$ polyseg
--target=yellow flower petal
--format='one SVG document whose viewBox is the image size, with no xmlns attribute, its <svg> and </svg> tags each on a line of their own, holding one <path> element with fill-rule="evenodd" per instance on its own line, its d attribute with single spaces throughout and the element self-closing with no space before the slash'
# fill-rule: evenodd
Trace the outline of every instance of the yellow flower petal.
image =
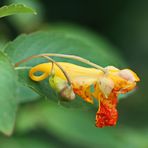
<svg viewBox="0 0 148 148">
<path fill-rule="evenodd" d="M 101 74 L 102 76 L 103 72 L 94 68 L 87 68 L 80 66 L 75 65 L 73 64 L 62 62 L 58 62 L 58 63 L 68 74 L 72 80 L 78 77 L 82 76 L 86 76 L 92 78 L 98 78 Z M 52 64 L 50 63 L 42 63 L 44 64 L 40 64 L 32 68 L 29 73 L 30 78 L 35 81 L 40 81 L 44 79 L 49 76 L 50 72 L 51 72 Z M 62 78 L 62 79 L 66 79 L 63 73 L 60 69 L 60 68 L 55 65 L 54 64 L 54 69 L 55 75 Z M 40 76 L 36 76 L 35 73 L 37 72 L 42 72 L 44 73 Z"/>
</svg>

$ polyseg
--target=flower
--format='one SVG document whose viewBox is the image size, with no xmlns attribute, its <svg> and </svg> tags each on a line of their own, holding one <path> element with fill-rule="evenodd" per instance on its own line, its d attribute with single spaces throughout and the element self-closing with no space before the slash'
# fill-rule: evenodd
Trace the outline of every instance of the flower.
<svg viewBox="0 0 148 148">
<path fill-rule="evenodd" d="M 99 106 L 98 110 L 96 114 L 96 126 L 98 127 L 111 126 L 116 125 L 116 124 L 118 117 L 118 113 L 116 108 L 118 101 L 118 95 L 120 94 L 124 94 L 132 90 L 136 87 L 136 82 L 140 81 L 140 80 L 136 74 L 131 70 L 130 69 L 126 69 L 120 70 L 112 66 L 105 67 L 103 71 L 99 70 L 95 68 L 88 68 L 76 65 L 69 63 L 62 62 L 58 62 L 58 63 L 67 73 L 71 80 L 71 82 L 72 88 L 74 93 L 78 95 L 86 101 L 92 104 L 93 104 L 93 98 L 97 99 L 98 103 L 99 101 Z M 35 81 L 40 81 L 48 77 L 51 73 L 52 64 L 50 63 L 44 63 L 36 66 L 31 69 L 29 73 L 30 78 Z M 56 76 L 65 81 L 67 81 L 66 77 L 58 66 L 54 64 L 53 68 Z M 36 72 L 39 71 L 43 72 L 43 75 L 39 76 L 35 76 L 34 73 Z M 92 88 L 93 86 L 93 90 L 92 92 Z"/>
</svg>

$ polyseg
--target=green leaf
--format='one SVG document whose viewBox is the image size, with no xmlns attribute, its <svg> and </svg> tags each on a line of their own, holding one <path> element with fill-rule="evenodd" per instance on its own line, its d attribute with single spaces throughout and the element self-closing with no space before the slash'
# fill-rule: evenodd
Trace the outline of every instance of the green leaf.
<svg viewBox="0 0 148 148">
<path fill-rule="evenodd" d="M 13 3 L 21 3 L 26 5 L 30 7 L 35 9 L 35 10 L 39 12 L 38 15 L 34 16 L 35 15 L 23 15 L 25 14 L 19 15 L 14 15 L 8 18 L 8 19 L 13 26 L 14 26 L 16 30 L 17 29 L 18 32 L 33 32 L 31 31 L 38 29 L 36 28 L 40 28 L 38 27 L 44 24 L 40 24 L 43 22 L 44 16 L 45 12 L 44 14 L 45 9 L 43 9 L 41 1 L 35 0 L 6 0 L 6 3 L 10 4 Z M 28 24 L 29 21 L 29 26 Z"/>
<path fill-rule="evenodd" d="M 17 80 L 16 74 L 11 64 L 8 59 L 4 54 L 0 52 L 0 70 L 1 74 L 0 79 L 0 131 L 6 134 L 6 135 L 10 135 L 12 133 L 15 121 L 15 115 L 17 107 L 17 101 L 18 103 L 16 96 Z"/>
<path fill-rule="evenodd" d="M 94 148 L 98 146 L 97 145 L 101 144 L 103 148 L 104 147 L 110 146 L 110 148 L 114 147 L 113 146 L 112 144 L 116 141 L 116 144 L 120 143 L 116 140 L 116 131 L 114 129 L 110 128 L 102 129 L 104 130 L 95 127 L 95 114 L 93 110 L 91 109 L 87 110 L 77 109 L 75 108 L 71 109 L 65 108 L 52 102 L 53 101 L 46 100 L 48 101 L 42 101 L 32 104 L 26 106 L 21 109 L 18 116 L 16 124 L 16 132 L 19 133 L 27 133 L 33 129 L 43 129 L 47 132 L 55 134 L 58 138 L 69 142 L 70 143 L 78 143 L 83 147 L 91 147 L 92 144 Z M 83 143 L 79 142 L 81 141 L 85 141 Z M 105 141 L 108 140 L 107 142 Z"/>
<path fill-rule="evenodd" d="M 21 4 L 12 4 L 8 6 L 4 6 L 0 8 L 0 18 L 3 17 L 15 14 L 26 13 L 36 14 L 36 11 L 33 9 L 25 5 Z"/>
<path fill-rule="evenodd" d="M 78 55 L 94 62 L 103 66 L 113 65 L 115 66 L 122 67 L 126 65 L 125 62 L 120 54 L 119 54 L 117 49 L 113 46 L 105 39 L 98 35 L 90 31 L 88 31 L 80 27 L 73 26 L 69 25 L 59 26 L 54 27 L 50 26 L 49 29 L 37 32 L 27 35 L 24 34 L 18 37 L 13 41 L 9 43 L 5 50 L 8 54 L 12 58 L 13 62 L 17 62 L 27 57 L 35 54 L 46 53 L 61 53 Z M 44 60 L 39 59 L 41 60 L 35 60 L 29 64 L 25 64 L 25 65 L 29 65 L 38 63 Z M 83 65 L 79 62 L 73 62 L 81 65 Z M 66 60 L 66 59 L 63 61 L 72 61 L 70 60 Z"/>
<path fill-rule="evenodd" d="M 38 100 L 39 99 L 39 95 L 36 93 L 31 89 L 24 85 L 21 84 L 23 83 L 19 83 L 17 91 L 17 97 L 20 104 L 25 103 L 26 103 Z"/>
<path fill-rule="evenodd" d="M 26 136 L 17 136 L 9 138 L 7 137 L 2 137 L 1 135 L 0 140 L 0 147 L 3 148 L 21 148 L 19 147 L 24 148 L 34 148 L 32 147 L 39 148 L 56 148 L 54 144 L 52 144 L 52 141 L 49 142 L 44 139 L 40 138 L 36 136 L 32 136 L 28 135 Z"/>
<path fill-rule="evenodd" d="M 139 148 L 140 147 L 148 147 L 148 143 L 147 139 L 148 137 L 147 130 L 144 129 L 146 128 L 140 128 L 140 130 L 136 128 L 130 127 L 126 127 L 125 125 L 113 127 L 100 128 L 96 128 L 94 124 L 95 124 L 95 115 L 93 110 L 71 109 L 64 108 L 48 100 L 49 101 L 41 101 L 33 104 L 29 104 L 23 107 L 20 111 L 17 119 L 16 130 L 17 133 L 29 133 L 29 131 L 42 129 L 43 130 L 47 132 L 51 135 L 52 134 L 62 140 L 70 144 L 71 143 L 73 144 L 78 143 L 80 148 L 81 147 L 88 147 L 88 148 L 93 146 L 95 148 L 101 147 L 108 148 L 122 148 L 126 147 L 126 146 Z"/>
<path fill-rule="evenodd" d="M 9 43 L 5 49 L 5 52 L 10 56 L 12 61 L 15 63 L 23 59 L 32 55 L 43 53 L 58 53 L 69 54 L 78 55 L 94 62 L 100 65 L 105 66 L 110 65 L 121 66 L 125 65 L 124 61 L 117 51 L 104 39 L 97 35 L 93 33 L 79 27 L 62 26 L 64 27 L 55 26 L 57 27 L 50 27 L 47 30 L 33 33 L 28 35 L 22 35 L 17 38 L 13 41 Z M 38 83 L 33 81 L 29 79 L 28 74 L 28 70 L 19 70 L 20 81 L 21 80 L 22 81 L 38 93 L 48 98 L 55 100 L 57 100 L 57 98 L 50 87 L 47 80 Z M 26 63 L 21 66 L 33 66 L 38 63 L 40 63 L 44 61 L 46 61 L 41 58 L 40 59 L 36 59 L 27 63 Z M 64 59 L 54 58 L 55 60 L 72 62 L 81 65 L 85 66 L 79 62 L 75 62 L 67 59 Z M 79 102 L 84 103 L 84 100 Z M 70 103 L 66 103 L 69 104 L 70 106 Z M 77 98 L 76 101 L 78 100 Z"/>
</svg>

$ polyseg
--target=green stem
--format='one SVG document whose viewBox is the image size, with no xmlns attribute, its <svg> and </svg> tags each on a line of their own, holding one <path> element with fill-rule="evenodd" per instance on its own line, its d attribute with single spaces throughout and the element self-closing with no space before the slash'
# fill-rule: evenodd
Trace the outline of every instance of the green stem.
<svg viewBox="0 0 148 148">
<path fill-rule="evenodd" d="M 25 67 L 15 67 L 15 70 L 20 70 L 31 69 L 33 67 L 27 67 L 23 66 Z"/>
<path fill-rule="evenodd" d="M 53 63 L 58 66 L 65 76 L 67 80 L 69 85 L 71 85 L 72 84 L 70 78 L 67 73 L 59 64 L 49 57 L 47 56 L 41 56 L 47 59 Z M 53 70 L 53 66 L 52 64 L 52 68 Z"/>
</svg>

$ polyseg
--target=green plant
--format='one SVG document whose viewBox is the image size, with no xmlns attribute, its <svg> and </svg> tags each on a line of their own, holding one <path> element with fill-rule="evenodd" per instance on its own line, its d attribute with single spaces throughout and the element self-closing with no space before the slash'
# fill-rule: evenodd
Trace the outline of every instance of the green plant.
<svg viewBox="0 0 148 148">
<path fill-rule="evenodd" d="M 116 50 L 102 37 L 86 29 L 73 25 L 59 24 L 55 24 L 43 30 L 27 35 L 26 33 L 19 36 L 14 40 L 9 42 L 1 49 L 0 56 L 1 79 L 0 88 L 0 131 L 7 135 L 11 135 L 14 129 L 19 133 L 25 133 L 34 129 L 34 126 L 55 133 L 61 138 L 67 129 L 67 137 L 71 143 L 74 137 L 76 141 L 81 140 L 87 141 L 87 139 L 91 139 L 89 145 L 92 143 L 98 144 L 97 136 L 101 137 L 100 134 L 105 134 L 105 136 L 110 137 L 112 141 L 116 141 L 116 132 L 113 136 L 114 131 L 112 129 L 101 131 L 100 129 L 96 131 L 95 127 L 92 127 L 94 119 L 94 111 L 96 112 L 97 108 L 92 106 L 77 96 L 76 100 L 69 102 L 61 101 L 55 93 L 55 91 L 50 87 L 47 79 L 38 83 L 30 79 L 28 75 L 30 68 L 36 65 L 47 61 L 47 59 L 37 58 L 22 64 L 20 67 L 15 67 L 15 64 L 28 57 L 45 53 L 49 53 L 77 55 L 104 67 L 109 65 L 113 65 L 119 67 L 125 67 L 127 64 Z M 13 4 L 13 5 L 2 7 L 0 10 L 0 18 L 9 15 L 23 13 L 37 14 L 32 8 L 19 4 Z M 83 62 L 83 64 L 77 61 L 73 61 L 70 57 L 70 59 L 62 59 L 63 62 L 74 63 L 83 66 L 87 66 Z M 50 62 L 61 61 L 61 59 L 57 57 Z M 84 130 L 89 130 L 90 136 L 84 134 Z M 102 139 L 102 145 L 106 145 L 106 141 Z M 19 115 L 16 121 L 16 115 L 17 109 Z M 25 103 L 29 104 L 24 107 L 20 105 Z M 76 125 L 76 120 L 82 121 Z M 82 109 L 84 109 L 87 113 L 86 115 Z M 21 106 L 19 110 L 17 106 Z M 120 141 L 116 143 L 120 145 Z M 85 123 L 89 124 L 84 126 Z M 96 105 L 98 105 L 96 101 Z"/>
</svg>

